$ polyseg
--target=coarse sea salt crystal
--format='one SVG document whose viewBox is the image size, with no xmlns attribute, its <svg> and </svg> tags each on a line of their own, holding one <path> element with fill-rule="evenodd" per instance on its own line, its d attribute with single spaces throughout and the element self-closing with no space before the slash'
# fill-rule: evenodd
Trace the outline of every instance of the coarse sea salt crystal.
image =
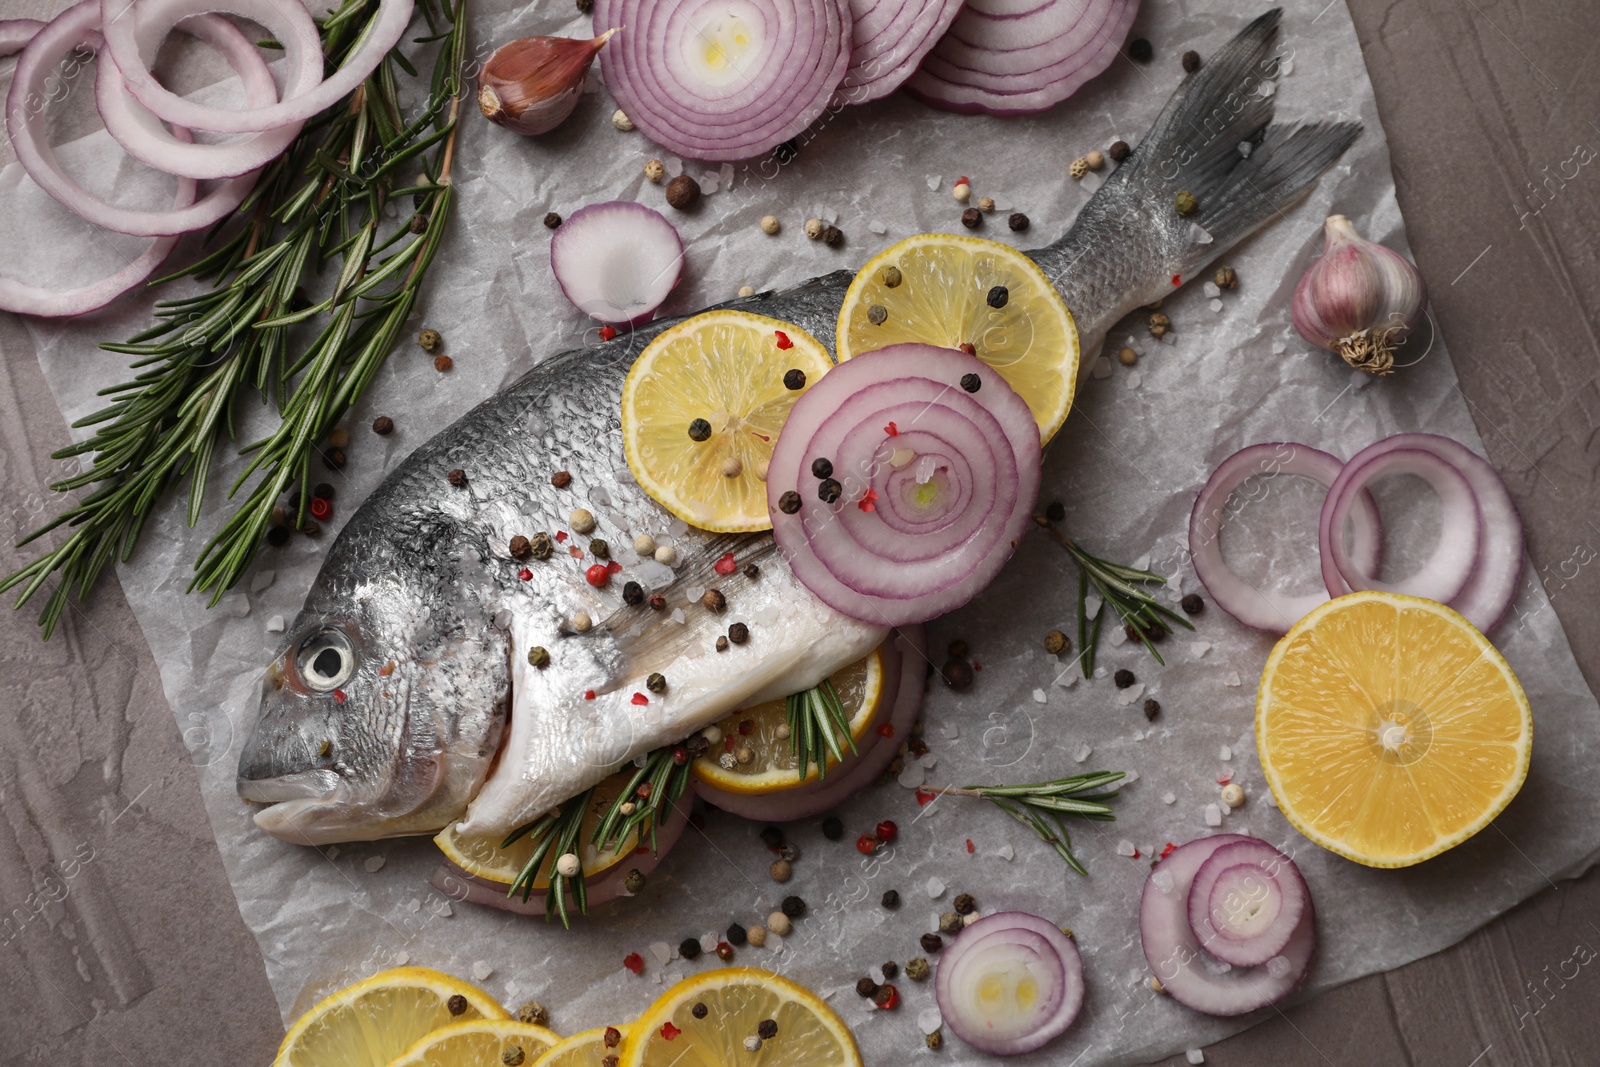
<svg viewBox="0 0 1600 1067">
<path fill-rule="evenodd" d="M 493 617 L 493 624 L 497 629 L 504 630 L 508 630 L 512 620 L 512 614 L 510 610 L 505 607 L 496 611 Z"/>
<path fill-rule="evenodd" d="M 1036 688 L 1033 692 L 1033 698 L 1036 703 L 1043 704 L 1047 703 L 1048 697 L 1044 689 Z"/>
<path fill-rule="evenodd" d="M 1212 803 L 1206 805 L 1204 809 L 1204 820 L 1206 825 L 1210 827 L 1219 827 L 1222 822 L 1222 814 L 1219 805 Z"/>
<path fill-rule="evenodd" d="M 1283 354 L 1286 350 L 1286 345 L 1282 340 L 1271 343 L 1270 350 L 1272 354 Z"/>
<path fill-rule="evenodd" d="M 276 614 L 269 617 L 265 625 L 266 632 L 273 633 L 280 633 L 285 630 L 286 624 L 284 616 Z"/>
<path fill-rule="evenodd" d="M 1170 893 L 1173 888 L 1174 880 L 1172 873 L 1168 870 L 1157 870 L 1150 875 L 1151 882 L 1161 893 Z"/>
<path fill-rule="evenodd" d="M 1189 233 L 1191 239 L 1194 243 L 1203 245 L 1213 243 L 1214 239 L 1213 235 L 1203 227 L 1195 223 L 1191 223 Z"/>
<path fill-rule="evenodd" d="M 275 571 L 270 569 L 257 572 L 252 578 L 250 585 L 250 593 L 258 593 L 270 587 L 275 580 Z"/>
<path fill-rule="evenodd" d="M 1230 671 L 1223 681 L 1226 686 L 1235 687 L 1241 685 L 1241 679 L 1238 671 Z"/>
<path fill-rule="evenodd" d="M 1140 570 L 1148 570 L 1150 563 L 1150 554 L 1146 552 L 1137 557 L 1131 564 L 1132 568 Z"/>
<path fill-rule="evenodd" d="M 687 602 L 692 603 L 699 602 L 703 597 L 706 591 L 704 586 L 700 585 L 692 585 L 685 588 L 684 593 Z"/>
<path fill-rule="evenodd" d="M 1133 739 L 1136 741 L 1140 741 L 1144 740 L 1146 735 L 1143 730 L 1135 730 L 1133 734 Z"/>
<path fill-rule="evenodd" d="M 929 1008 L 921 1011 L 917 1017 L 918 1027 L 925 1034 L 930 1034 L 938 1030 L 942 1024 L 942 1015 L 938 1008 Z"/>
<path fill-rule="evenodd" d="M 1282 978 L 1289 974 L 1292 969 L 1292 964 L 1284 956 L 1280 955 L 1269 959 L 1266 965 L 1269 975 L 1275 978 Z"/>
<path fill-rule="evenodd" d="M 1140 682 L 1120 691 L 1117 698 L 1120 705 L 1126 706 L 1141 698 L 1145 690 L 1145 683 Z"/>
<path fill-rule="evenodd" d="M 1231 761 L 1233 754 L 1231 746 L 1225 744 L 1220 746 L 1219 753 L 1219 759 L 1225 762 Z"/>
<path fill-rule="evenodd" d="M 431 904 L 431 909 L 437 917 L 448 918 L 453 916 L 453 909 L 449 900 L 436 900 Z"/>
<path fill-rule="evenodd" d="M 699 940 L 702 952 L 709 953 L 713 953 L 717 946 L 719 939 L 719 935 L 715 932 L 709 932 L 702 935 Z"/>
<path fill-rule="evenodd" d="M 1139 388 L 1142 384 L 1143 379 L 1142 374 L 1138 371 L 1130 371 L 1125 378 L 1125 387 L 1131 390 Z"/>
<path fill-rule="evenodd" d="M 1092 753 L 1092 747 L 1086 743 L 1080 745 L 1074 754 L 1074 760 L 1078 763 L 1082 763 L 1086 761 Z"/>
<path fill-rule="evenodd" d="M 1014 857 L 1014 850 L 1011 845 L 1006 844 L 999 847 L 996 851 L 996 855 L 1002 859 L 1010 862 Z"/>
<path fill-rule="evenodd" d="M 930 481 L 937 468 L 937 461 L 932 455 L 926 455 L 919 459 L 915 474 L 915 481 L 919 484 L 925 484 Z"/>
<path fill-rule="evenodd" d="M 719 175 L 721 183 L 725 188 L 732 189 L 735 182 L 735 168 L 731 162 L 723 162 L 719 169 Z"/>
<path fill-rule="evenodd" d="M 1073 688 L 1077 683 L 1080 676 L 1079 670 L 1074 665 L 1070 665 L 1058 674 L 1054 680 L 1054 685 L 1064 688 Z"/>
<path fill-rule="evenodd" d="M 1140 776 L 1138 770 L 1129 770 L 1125 774 L 1123 779 L 1119 782 L 1119 787 L 1125 786 L 1133 783 L 1139 780 Z"/>
<path fill-rule="evenodd" d="M 1134 857 L 1138 851 L 1131 841 L 1124 839 L 1120 839 L 1116 846 L 1116 852 L 1120 855 L 1126 857 Z"/>
<path fill-rule="evenodd" d="M 1281 76 L 1286 77 L 1292 74 L 1294 70 L 1294 62 L 1292 58 L 1286 58 L 1279 66 L 1279 72 Z"/>
<path fill-rule="evenodd" d="M 1197 1048 L 1187 1049 L 1185 1054 L 1187 1062 L 1191 1065 L 1199 1065 L 1204 1063 L 1205 1059 L 1203 1051 Z"/>
<path fill-rule="evenodd" d="M 1215 298 L 1220 297 L 1221 289 L 1212 281 L 1206 281 L 1202 287 L 1202 291 L 1205 296 L 1209 298 Z"/>
<path fill-rule="evenodd" d="M 381 869 L 386 863 L 386 858 L 383 856 L 371 856 L 364 861 L 363 866 L 366 871 L 370 873 L 374 873 Z"/>
<path fill-rule="evenodd" d="M 1212 647 L 1211 643 L 1203 641 L 1198 641 L 1190 643 L 1190 649 L 1191 657 L 1197 659 L 1203 657 Z"/>
<path fill-rule="evenodd" d="M 1223 309 L 1223 302 L 1219 299 L 1211 299 L 1208 305 L 1211 310 L 1216 313 L 1220 313 Z"/>
<path fill-rule="evenodd" d="M 1169 330 L 1161 339 L 1161 343 L 1168 345 L 1174 345 L 1177 341 L 1177 332 Z"/>
<path fill-rule="evenodd" d="M 487 980 L 494 972 L 494 968 L 486 961 L 481 959 L 474 962 L 471 968 L 471 972 L 476 980 L 481 981 Z"/>
<path fill-rule="evenodd" d="M 659 941 L 649 944 L 649 950 L 659 965 L 666 965 L 672 958 L 673 950 L 669 944 L 663 941 Z"/>
<path fill-rule="evenodd" d="M 935 174 L 927 176 L 926 180 L 927 188 L 931 191 L 938 191 L 942 183 L 942 176 Z"/>
<path fill-rule="evenodd" d="M 664 164 L 666 173 L 671 177 L 677 177 L 683 173 L 684 163 L 682 159 L 674 156 L 669 156 Z"/>
<path fill-rule="evenodd" d="M 944 893 L 946 888 L 945 884 L 942 880 L 935 876 L 928 879 L 925 888 L 930 899 L 937 899 Z"/>
<path fill-rule="evenodd" d="M 960 734 L 959 727 L 956 723 L 952 722 L 943 725 L 941 728 L 941 735 L 948 739 L 954 739 L 958 738 Z"/>
<path fill-rule="evenodd" d="M 926 770 L 919 762 L 909 762 L 904 767 L 898 778 L 898 783 L 903 787 L 909 789 L 917 789 L 925 782 Z"/>
<path fill-rule="evenodd" d="M 671 621 L 678 624 L 683 624 L 685 621 L 685 615 L 682 609 L 674 609 L 670 615 Z"/>
<path fill-rule="evenodd" d="M 1260 84 L 1258 92 L 1262 98 L 1270 98 L 1275 94 L 1277 87 L 1275 82 L 1269 81 L 1265 81 Z"/>
<path fill-rule="evenodd" d="M 1170 806 L 1175 803 L 1176 797 L 1174 793 L 1169 791 L 1163 793 L 1161 799 L 1163 803 Z"/>
<path fill-rule="evenodd" d="M 938 758 L 935 753 L 929 752 L 922 757 L 919 762 L 921 766 L 928 770 L 932 770 L 935 766 Z"/>
<path fill-rule="evenodd" d="M 1085 600 L 1085 607 L 1087 617 L 1092 620 L 1094 616 L 1098 613 L 1103 603 L 1101 598 L 1096 594 L 1090 594 Z"/>
<path fill-rule="evenodd" d="M 1119 647 L 1126 643 L 1128 639 L 1125 630 L 1121 627 L 1114 627 L 1110 635 L 1109 640 L 1110 644 L 1115 647 Z"/>
<path fill-rule="evenodd" d="M 1092 368 L 1091 376 L 1096 379 L 1103 379 L 1109 377 L 1112 371 L 1111 362 L 1105 355 L 1098 357 Z"/>
<path fill-rule="evenodd" d="M 888 233 L 888 228 L 886 224 L 881 221 L 874 219 L 869 222 L 868 228 L 873 234 L 882 235 Z"/>
<path fill-rule="evenodd" d="M 394 954 L 393 961 L 395 966 L 404 966 L 408 963 L 410 958 L 408 953 L 404 951 L 399 951 Z"/>
<path fill-rule="evenodd" d="M 668 522 L 668 534 L 673 538 L 681 538 L 687 535 L 689 528 L 687 522 L 679 518 L 675 517 Z"/>
<path fill-rule="evenodd" d="M 1109 673 L 1108 669 L 1103 666 L 1097 666 L 1094 671 L 1094 679 L 1103 679 L 1107 677 Z M 1091 616 L 1094 612 L 1090 612 Z"/>
<path fill-rule="evenodd" d="M 416 913 L 420 911 L 422 902 L 419 898 L 413 898 L 406 904 L 407 912 Z"/>
</svg>

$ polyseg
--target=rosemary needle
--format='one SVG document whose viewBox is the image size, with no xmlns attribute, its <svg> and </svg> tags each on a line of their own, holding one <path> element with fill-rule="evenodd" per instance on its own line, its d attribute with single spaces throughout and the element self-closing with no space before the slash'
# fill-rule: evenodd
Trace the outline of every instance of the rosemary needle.
<svg viewBox="0 0 1600 1067">
<path fill-rule="evenodd" d="M 308 121 L 286 152 L 266 168 L 249 197 L 206 237 L 213 247 L 198 261 L 154 283 L 192 276 L 212 286 L 207 292 L 156 304 L 157 323 L 123 343 L 101 347 L 134 357 L 131 380 L 99 391 L 110 402 L 73 426 L 96 428 L 93 437 L 55 453 L 57 458 L 94 455 L 87 468 L 50 486 L 57 492 L 88 491 L 20 545 L 62 526 L 71 530 L 60 544 L 0 581 L 0 591 L 21 586 L 15 606 L 20 608 L 59 574 L 39 619 L 47 640 L 72 594 L 85 598 L 109 563 L 130 559 L 148 519 L 171 491 L 187 485 L 187 523 L 197 526 L 219 450 L 234 440 L 236 413 L 250 398 L 274 406 L 280 422 L 267 437 L 245 448 L 250 463 L 226 492 L 231 500 L 253 483 L 200 553 L 189 589 L 209 592 L 212 606 L 237 582 L 261 548 L 278 498 L 298 485 L 303 524 L 318 446 L 369 385 L 397 342 L 445 233 L 454 194 L 451 177 L 466 48 L 465 0 L 420 0 L 418 8 L 439 43 L 426 102 L 415 118 L 403 119 L 396 71 L 410 78 L 416 72 L 397 47 L 347 100 Z M 336 67 L 356 48 L 376 8 L 378 0 L 345 0 L 317 22 L 326 57 Z M 312 304 L 304 289 L 325 266 L 337 266 L 330 297 Z M 396 224 L 385 221 L 385 208 L 403 194 L 413 197 Z M 400 190 L 401 169 L 422 171 L 422 179 Z"/>
<path fill-rule="evenodd" d="M 815 763 L 820 778 L 826 776 L 829 757 L 835 762 L 843 760 L 843 749 L 846 745 L 852 755 L 858 752 L 850 731 L 850 722 L 831 680 L 825 679 L 815 687 L 789 696 L 786 701 L 786 720 L 790 733 L 790 744 L 797 761 L 797 776 L 802 781 L 806 778 L 810 765 Z"/>
</svg>

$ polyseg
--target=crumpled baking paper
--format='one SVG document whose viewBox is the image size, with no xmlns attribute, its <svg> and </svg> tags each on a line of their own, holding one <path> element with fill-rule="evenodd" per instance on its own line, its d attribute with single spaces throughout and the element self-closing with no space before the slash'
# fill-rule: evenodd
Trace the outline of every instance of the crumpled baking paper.
<svg viewBox="0 0 1600 1067">
<path fill-rule="evenodd" d="M 922 1047 L 933 989 L 901 978 L 902 1007 L 881 1013 L 853 993 L 855 980 L 889 959 L 905 963 L 959 892 L 973 892 L 983 910 L 1032 910 L 1073 929 L 1088 968 L 1085 1013 L 1065 1036 L 1021 1062 L 1128 1065 L 1213 1041 L 1264 1018 L 1207 1019 L 1149 991 L 1134 911 L 1152 852 L 1212 831 L 1205 818 L 1228 774 L 1250 797 L 1220 828 L 1260 835 L 1296 857 L 1315 895 L 1321 946 L 1301 998 L 1442 949 L 1536 891 L 1587 869 L 1600 845 L 1600 718 L 1545 594 L 1529 572 L 1514 615 L 1493 635 L 1524 682 L 1537 719 L 1532 769 L 1521 795 L 1491 827 L 1454 851 L 1408 871 L 1369 870 L 1311 846 L 1273 808 L 1251 743 L 1255 687 L 1272 639 L 1239 626 L 1214 607 L 1161 646 L 1166 667 L 1110 631 L 1100 653 L 1101 674 L 1127 666 L 1139 681 L 1124 691 L 1042 651 L 1044 633 L 1073 626 L 1077 574 L 1058 545 L 1030 536 L 998 581 L 966 608 L 929 626 L 933 650 L 962 637 L 981 669 L 970 692 L 930 691 L 924 720 L 929 757 L 908 767 L 906 783 L 1026 782 L 1099 768 L 1133 771 L 1112 823 L 1082 825 L 1074 839 L 1089 876 L 1072 874 L 1046 846 L 982 801 L 950 797 L 921 808 L 901 783 L 872 789 L 844 806 L 845 841 L 824 841 L 814 819 L 788 829 L 801 854 L 787 886 L 770 882 L 758 826 L 715 812 L 665 860 L 639 898 L 600 906 L 572 930 L 452 901 L 426 883 L 438 857 L 426 838 L 309 850 L 257 832 L 232 780 L 277 620 L 293 618 L 333 531 L 262 553 L 252 573 L 213 610 L 183 591 L 200 546 L 221 521 L 227 476 L 217 476 L 199 527 L 187 530 L 176 502 L 157 513 L 120 579 L 161 668 L 165 692 L 197 765 L 219 849 L 287 1020 L 327 989 L 406 960 L 476 979 L 509 1005 L 536 996 L 563 1032 L 632 1018 L 672 980 L 717 964 L 677 959 L 669 945 L 761 919 L 792 892 L 810 906 L 790 937 L 739 950 L 738 963 L 771 967 L 823 993 L 854 1029 L 869 1064 L 893 1063 Z M 639 134 L 616 131 L 605 91 L 590 93 L 567 124 L 543 139 L 522 139 L 467 113 L 456 162 L 457 214 L 412 327 L 439 329 L 456 368 L 441 376 L 415 345 L 402 343 L 351 418 L 350 465 L 338 476 L 335 527 L 408 451 L 548 354 L 595 341 L 596 331 L 561 298 L 549 270 L 544 214 L 616 197 L 661 206 L 663 194 L 640 174 L 653 155 L 717 188 L 696 214 L 668 213 L 686 240 L 688 273 L 664 312 L 681 313 L 733 296 L 740 286 L 779 287 L 849 265 L 916 231 L 961 231 L 950 189 L 959 174 L 999 204 L 983 234 L 1028 248 L 1058 237 L 1100 179 L 1067 180 L 1070 159 L 1120 137 L 1136 144 L 1180 78 L 1180 51 L 1214 52 L 1249 16 L 1221 0 L 1146 5 L 1134 34 L 1153 40 L 1157 58 L 1139 66 L 1123 60 L 1049 115 L 1007 120 L 946 115 L 899 97 L 824 117 L 792 163 L 710 167 L 669 158 Z M 1368 236 L 1405 250 L 1383 134 L 1349 14 L 1340 3 L 1285 14 L 1279 119 L 1359 118 L 1366 131 L 1308 199 L 1224 259 L 1238 270 L 1239 289 L 1214 295 L 1191 283 L 1164 302 L 1174 332 L 1157 343 L 1132 315 L 1106 343 L 1140 353 L 1133 368 L 1101 359 L 1046 461 L 1043 499 L 1063 501 L 1071 533 L 1097 553 L 1172 575 L 1171 600 L 1198 587 L 1182 556 L 1192 497 L 1216 463 L 1246 443 L 1295 439 L 1346 457 L 1385 434 L 1424 429 L 1482 448 L 1440 337 L 1410 341 L 1392 378 L 1376 381 L 1305 345 L 1288 325 L 1292 284 L 1319 248 L 1322 217 L 1342 211 Z M 1279 478 L 1227 530 L 1227 556 L 1246 575 L 1299 592 L 1316 588 L 1315 487 Z M 69 420 L 98 408 L 93 390 L 125 379 L 124 359 L 94 349 L 148 323 L 148 304 L 136 296 L 78 323 L 30 322 L 44 369 Z M 11 167 L 0 176 L 6 246 L 36 250 L 41 281 L 115 262 L 125 238 L 87 238 L 76 256 L 55 253 L 78 228 Z M 515 36 L 585 30 L 567 4 L 471 3 L 473 55 Z M 1430 496 L 1396 484 L 1379 493 L 1396 574 L 1428 553 L 1438 526 Z M 140 196 L 137 166 L 111 166 L 102 134 L 66 145 L 62 157 L 101 183 Z M 899 841 L 870 858 L 850 843 L 885 817 L 900 823 Z M 802 236 L 806 216 L 837 222 L 847 239 L 837 250 Z M 953 1038 L 940 1054 L 951 1065 L 988 1061 Z M 1028 213 L 1033 229 L 1013 235 L 1002 221 L 1012 209 Z M 365 429 L 381 413 L 399 428 L 383 439 Z M 769 212 L 785 224 L 775 238 L 756 225 Z M 640 978 L 622 967 L 635 950 L 646 959 Z M 893 887 L 904 903 L 891 913 L 878 900 Z M 1140 710 L 1146 696 L 1163 706 L 1154 724 Z M 265 424 L 246 411 L 241 441 Z"/>
</svg>

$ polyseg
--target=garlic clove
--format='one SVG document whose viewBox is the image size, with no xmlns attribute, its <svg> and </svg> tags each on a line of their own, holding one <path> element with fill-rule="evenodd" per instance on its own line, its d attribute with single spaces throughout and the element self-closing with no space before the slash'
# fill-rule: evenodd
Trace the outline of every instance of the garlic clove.
<svg viewBox="0 0 1600 1067">
<path fill-rule="evenodd" d="M 517 39 L 499 47 L 488 57 L 478 77 L 478 105 L 487 120 L 524 135 L 538 135 L 554 129 L 572 113 L 582 93 L 585 78 L 595 56 L 617 30 L 613 29 L 591 40 L 539 36 Z"/>
<path fill-rule="evenodd" d="M 1292 321 L 1297 331 L 1311 344 L 1338 353 L 1352 366 L 1377 374 L 1389 374 L 1394 366 L 1393 349 L 1421 322 L 1426 304 L 1426 286 L 1416 266 L 1393 250 L 1363 238 L 1344 215 L 1332 215 L 1326 220 L 1324 254 L 1309 267 L 1296 286 L 1292 306 Z"/>
</svg>

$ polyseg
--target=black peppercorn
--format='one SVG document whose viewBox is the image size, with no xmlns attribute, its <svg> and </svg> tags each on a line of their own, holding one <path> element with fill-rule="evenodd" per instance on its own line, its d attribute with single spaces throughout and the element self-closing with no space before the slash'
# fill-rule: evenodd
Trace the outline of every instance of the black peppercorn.
<svg viewBox="0 0 1600 1067">
<path fill-rule="evenodd" d="M 683 959 L 692 961 L 700 956 L 702 949 L 698 939 L 690 937 L 683 940 L 679 946 L 679 954 Z"/>
<path fill-rule="evenodd" d="M 1029 227 L 1030 221 L 1027 215 L 1021 212 L 1011 213 L 1008 219 L 1008 225 L 1010 229 L 1015 232 L 1019 232 L 1026 231 Z"/>
<path fill-rule="evenodd" d="M 757 1031 L 758 1036 L 763 1040 L 770 1040 L 776 1036 L 778 1032 L 778 1026 L 775 1020 L 769 1018 L 763 1020 L 758 1024 Z"/>
<path fill-rule="evenodd" d="M 825 227 L 822 234 L 822 239 L 827 246 L 834 247 L 838 247 L 843 241 L 843 232 L 835 225 L 830 224 Z"/>
<path fill-rule="evenodd" d="M 785 844 L 786 837 L 782 829 L 775 825 L 768 825 L 761 830 L 759 835 L 764 845 L 770 849 L 779 849 Z"/>
<path fill-rule="evenodd" d="M 714 648 L 718 652 L 724 652 L 729 648 L 729 643 L 725 635 L 719 635 L 716 639 Z"/>
<path fill-rule="evenodd" d="M 745 623 L 741 622 L 731 624 L 728 630 L 728 637 L 731 642 L 736 645 L 741 645 L 746 643 L 749 639 L 749 628 Z"/>
<path fill-rule="evenodd" d="M 669 205 L 677 209 L 687 211 L 696 206 L 701 199 L 701 190 L 699 184 L 692 178 L 687 175 L 679 175 L 671 180 L 666 187 L 666 199 Z"/>
<path fill-rule="evenodd" d="M 324 464 L 331 470 L 338 471 L 343 469 L 347 461 L 346 453 L 342 448 L 330 447 L 323 454 Z"/>
<path fill-rule="evenodd" d="M 964 691 L 972 685 L 974 675 L 971 666 L 963 660 L 952 659 L 947 661 L 941 671 L 941 676 L 946 685 L 957 691 Z"/>
<path fill-rule="evenodd" d="M 900 904 L 900 897 L 897 891 L 891 889 L 884 892 L 881 899 L 881 904 L 884 908 L 892 910 L 898 908 Z"/>
<path fill-rule="evenodd" d="M 965 659 L 969 654 L 969 645 L 963 640 L 958 639 L 950 641 L 947 647 L 947 653 L 950 658 Z"/>
<path fill-rule="evenodd" d="M 1128 158 L 1132 150 L 1130 146 L 1124 140 L 1118 140 L 1109 145 L 1108 154 L 1112 161 L 1119 164 Z"/>
<path fill-rule="evenodd" d="M 578 11 L 583 14 L 588 14 L 592 12 L 594 0 L 576 0 L 576 6 Z"/>
<path fill-rule="evenodd" d="M 702 1002 L 696 1002 L 691 1009 L 691 1013 L 695 1019 L 703 1019 L 707 1017 L 709 1010 L 707 1006 Z"/>
<path fill-rule="evenodd" d="M 1202 613 L 1205 606 L 1203 598 L 1197 594 L 1192 593 L 1184 596 L 1179 603 L 1185 613 L 1192 616 Z"/>
<path fill-rule="evenodd" d="M 894 986 L 886 982 L 878 988 L 873 997 L 873 1001 L 880 1009 L 891 1009 L 898 1001 L 898 992 Z"/>
<path fill-rule="evenodd" d="M 697 442 L 703 442 L 711 436 L 711 425 L 706 419 L 696 418 L 688 426 L 688 437 Z"/>
<path fill-rule="evenodd" d="M 961 378 L 960 384 L 964 391 L 971 393 L 975 393 L 980 390 L 982 382 L 980 376 L 975 373 L 968 373 Z"/>
<path fill-rule="evenodd" d="M 288 542 L 291 532 L 288 526 L 281 525 L 269 528 L 266 535 L 267 543 L 274 547 L 280 547 Z"/>
<path fill-rule="evenodd" d="M 1113 677 L 1114 683 L 1117 688 L 1122 689 L 1128 688 L 1134 684 L 1136 680 L 1135 676 L 1132 671 L 1125 668 L 1117 670 Z"/>
<path fill-rule="evenodd" d="M 522 535 L 516 535 L 511 538 L 508 547 L 509 553 L 515 560 L 526 560 L 532 556 L 532 545 L 528 538 Z"/>
<path fill-rule="evenodd" d="M 870 999 L 877 993 L 878 985 L 869 977 L 863 977 L 858 980 L 855 987 L 858 995 L 865 999 Z"/>
<path fill-rule="evenodd" d="M 548 228 L 553 230 L 559 227 L 563 221 L 562 216 L 556 212 L 550 211 L 543 219 L 544 225 Z"/>
<path fill-rule="evenodd" d="M 976 902 L 972 895 L 964 893 L 957 896 L 953 903 L 954 910 L 959 914 L 964 916 L 972 913 L 976 908 Z"/>
<path fill-rule="evenodd" d="M 837 841 L 843 836 L 843 824 L 839 818 L 831 816 L 823 820 L 821 827 L 821 832 L 826 839 Z"/>
<path fill-rule="evenodd" d="M 653 672 L 647 677 L 646 686 L 650 691 L 659 694 L 665 692 L 668 687 L 664 675 L 658 672 Z"/>
<path fill-rule="evenodd" d="M 375 433 L 381 436 L 385 436 L 391 433 L 394 428 L 394 422 L 389 416 L 379 416 L 373 421 L 372 428 Z"/>
<path fill-rule="evenodd" d="M 624 585 L 622 593 L 624 602 L 631 606 L 637 606 L 645 600 L 645 595 L 641 585 L 635 581 L 629 581 Z"/>
<path fill-rule="evenodd" d="M 805 387 L 807 380 L 805 372 L 797 367 L 787 370 L 783 379 L 784 386 L 791 391 L 801 389 Z"/>
<path fill-rule="evenodd" d="M 1143 711 L 1147 721 L 1153 721 L 1159 716 L 1161 709 L 1160 703 L 1155 698 L 1147 698 L 1143 703 Z"/>
<path fill-rule="evenodd" d="M 828 477 L 820 483 L 818 490 L 818 498 L 825 503 L 830 504 L 837 502 L 842 494 L 842 486 L 838 481 Z"/>
<path fill-rule="evenodd" d="M 831 477 L 833 473 L 833 466 L 830 460 L 824 457 L 819 457 L 813 461 L 811 468 L 811 472 L 813 476 L 819 479 L 826 479 Z"/>
<path fill-rule="evenodd" d="M 448 472 L 447 479 L 450 485 L 457 488 L 464 488 L 467 484 L 467 477 L 463 469 L 454 469 Z"/>
<path fill-rule="evenodd" d="M 998 285 L 993 287 L 988 291 L 986 301 L 989 307 L 996 309 L 1004 308 L 1009 301 L 1009 291 L 1007 287 Z"/>
<path fill-rule="evenodd" d="M 926 933 L 920 936 L 920 945 L 923 951 L 931 954 L 939 952 L 943 946 L 943 939 L 939 934 L 933 933 Z"/>
<path fill-rule="evenodd" d="M 726 938 L 728 942 L 736 946 L 742 946 L 746 944 L 748 939 L 748 933 L 745 927 L 737 923 L 732 923 L 727 929 L 726 934 Z"/>
<path fill-rule="evenodd" d="M 748 562 L 742 570 L 743 575 L 750 580 L 756 580 L 760 574 L 760 568 L 755 562 Z"/>
<path fill-rule="evenodd" d="M 899 975 L 899 965 L 894 961 L 889 961 L 880 966 L 886 980 L 891 980 Z"/>
<path fill-rule="evenodd" d="M 798 896 L 792 895 L 784 898 L 781 904 L 781 911 L 791 919 L 803 916 L 806 912 L 807 906 L 804 900 Z"/>
<path fill-rule="evenodd" d="M 1053 522 L 1063 522 L 1066 516 L 1064 505 L 1058 501 L 1048 504 L 1046 511 L 1046 517 Z"/>
<path fill-rule="evenodd" d="M 1192 73 L 1201 67 L 1201 58 L 1198 52 L 1193 50 L 1188 50 L 1183 53 L 1181 57 L 1181 64 L 1184 71 L 1188 73 Z"/>
<path fill-rule="evenodd" d="M 1150 41 L 1144 38 L 1139 38 L 1132 41 L 1128 46 L 1127 53 L 1130 58 L 1138 62 L 1148 62 L 1153 56 L 1153 47 Z"/>
<path fill-rule="evenodd" d="M 460 994 L 454 994 L 448 998 L 446 1005 L 449 1012 L 453 1017 L 465 1013 L 469 1006 L 466 997 Z"/>
<path fill-rule="evenodd" d="M 792 515 L 798 512 L 802 505 L 802 500 L 798 493 L 793 491 L 787 491 L 780 495 L 778 504 L 779 510 L 786 514 Z"/>
<path fill-rule="evenodd" d="M 976 229 L 983 223 L 983 213 L 976 207 L 966 209 L 961 216 L 961 221 L 964 226 L 969 229 Z"/>
</svg>

